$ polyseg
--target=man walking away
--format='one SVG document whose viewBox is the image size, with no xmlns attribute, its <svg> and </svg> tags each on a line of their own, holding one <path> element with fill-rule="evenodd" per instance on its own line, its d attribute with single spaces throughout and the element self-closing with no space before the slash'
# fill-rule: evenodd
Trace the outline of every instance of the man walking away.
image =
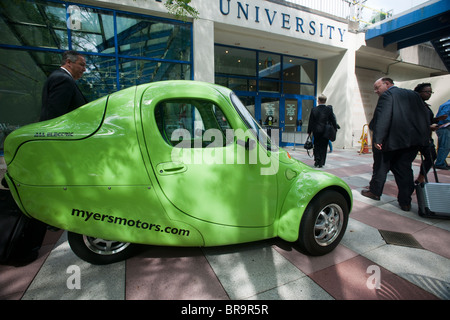
<svg viewBox="0 0 450 320">
<path fill-rule="evenodd" d="M 419 94 L 411 90 L 396 87 L 392 79 L 388 78 L 380 78 L 374 84 L 374 91 L 378 94 L 379 98 L 370 127 L 373 131 L 373 146 L 380 152 L 374 162 L 374 171 L 368 190 L 363 190 L 361 194 L 372 199 L 379 200 L 383 190 L 388 171 L 391 170 L 394 175 L 398 190 L 398 201 L 402 210 L 409 211 L 411 207 L 411 196 L 414 190 L 414 174 L 412 168 L 412 164 L 417 154 L 419 147 L 429 145 L 430 133 L 430 123 L 428 115 Z"/>
</svg>

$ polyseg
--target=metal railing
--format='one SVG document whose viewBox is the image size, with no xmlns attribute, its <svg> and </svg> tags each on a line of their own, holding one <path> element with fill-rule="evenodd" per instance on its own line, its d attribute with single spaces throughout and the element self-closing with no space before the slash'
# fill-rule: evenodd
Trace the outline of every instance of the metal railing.
<svg viewBox="0 0 450 320">
<path fill-rule="evenodd" d="M 392 11 L 385 12 L 365 5 L 367 0 L 284 0 L 284 2 L 289 2 L 293 4 L 309 8 L 318 11 L 326 13 L 330 15 L 349 20 L 358 22 L 362 28 L 380 21 L 389 17 L 392 15 Z"/>
<path fill-rule="evenodd" d="M 285 0 L 285 2 L 289 2 L 295 4 L 315 10 L 330 14 L 341 18 L 348 19 L 352 16 L 353 5 L 353 1 L 347 0 Z"/>
</svg>

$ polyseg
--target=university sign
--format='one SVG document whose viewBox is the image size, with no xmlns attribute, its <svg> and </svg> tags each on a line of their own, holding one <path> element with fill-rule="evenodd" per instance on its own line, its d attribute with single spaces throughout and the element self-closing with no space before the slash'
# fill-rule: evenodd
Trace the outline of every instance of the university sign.
<svg viewBox="0 0 450 320">
<path fill-rule="evenodd" d="M 345 45 L 347 38 L 347 23 L 342 22 L 314 14 L 291 7 L 278 4 L 270 1 L 252 0 L 213 0 L 213 5 L 210 5 L 212 1 L 196 0 L 192 0 L 192 5 L 200 14 L 200 19 L 207 19 L 226 24 L 249 28 L 311 41 L 328 45 L 332 45 L 341 47 Z M 159 3 L 165 2 L 162 0 L 154 0 Z"/>
<path fill-rule="evenodd" d="M 293 35 L 297 37 L 306 38 L 325 41 L 331 41 L 344 42 L 346 34 L 346 24 L 298 10 L 288 7 L 281 6 L 270 2 L 263 1 L 216 0 L 219 5 L 219 11 L 222 16 L 234 19 L 240 26 L 244 22 L 256 24 L 254 27 L 278 33 L 283 31 L 287 35 Z"/>
</svg>

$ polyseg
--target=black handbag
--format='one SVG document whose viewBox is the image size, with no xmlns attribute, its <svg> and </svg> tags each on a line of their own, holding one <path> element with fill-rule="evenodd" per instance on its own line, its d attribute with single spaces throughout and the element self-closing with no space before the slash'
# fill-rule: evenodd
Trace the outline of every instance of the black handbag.
<svg viewBox="0 0 450 320">
<path fill-rule="evenodd" d="M 304 145 L 304 147 L 306 150 L 310 150 L 313 149 L 313 143 L 310 141 L 306 141 Z"/>
<path fill-rule="evenodd" d="M 336 130 L 331 123 L 327 123 L 325 127 L 325 130 L 324 137 L 333 142 L 335 141 L 336 137 Z"/>
<path fill-rule="evenodd" d="M 307 150 L 313 149 L 313 144 L 311 140 L 311 138 L 309 135 L 306 141 L 305 140 L 304 148 Z"/>
<path fill-rule="evenodd" d="M 328 120 L 325 126 L 324 134 L 323 136 L 329 140 L 333 142 L 336 140 L 337 127 L 336 129 L 330 122 Z M 333 118 L 336 119 L 335 114 L 334 116 L 333 110 L 331 105 L 330 105 L 326 107 L 330 108 L 329 109 Z"/>
<path fill-rule="evenodd" d="M 310 134 L 305 142 L 304 147 L 307 150 L 308 156 L 312 157 L 309 152 L 309 150 L 313 149 L 313 144 L 311 140 L 311 137 Z"/>
</svg>

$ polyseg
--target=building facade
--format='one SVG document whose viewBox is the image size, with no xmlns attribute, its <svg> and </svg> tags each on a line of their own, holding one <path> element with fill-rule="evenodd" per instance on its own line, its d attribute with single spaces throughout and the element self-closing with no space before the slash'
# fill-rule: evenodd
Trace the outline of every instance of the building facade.
<svg viewBox="0 0 450 320">
<path fill-rule="evenodd" d="M 334 147 L 348 148 L 357 146 L 363 127 L 372 117 L 377 97 L 373 92 L 373 82 L 382 76 L 388 76 L 407 85 L 432 79 L 438 86 L 448 80 L 448 73 L 434 51 L 423 45 L 398 50 L 394 44 L 384 48 L 377 38 L 368 41 L 350 15 L 326 13 L 301 5 L 301 1 L 257 0 L 192 0 L 191 4 L 199 13 L 199 19 L 178 20 L 168 14 L 163 0 L 79 0 L 71 2 L 56 0 L 5 0 L 0 3 L 0 51 L 2 63 L 0 67 L 0 118 L 1 142 L 10 130 L 39 120 L 42 86 L 49 73 L 59 66 L 62 52 L 69 49 L 77 50 L 86 56 L 87 70 L 79 82 L 82 91 L 91 101 L 121 89 L 147 82 L 180 79 L 204 81 L 219 84 L 233 89 L 257 120 L 262 124 L 279 128 L 281 145 L 302 144 L 305 140 L 309 115 L 319 94 L 324 93 L 333 107 L 340 127 Z M 436 108 L 449 98 L 443 93 L 434 96 L 431 104 Z"/>
</svg>

